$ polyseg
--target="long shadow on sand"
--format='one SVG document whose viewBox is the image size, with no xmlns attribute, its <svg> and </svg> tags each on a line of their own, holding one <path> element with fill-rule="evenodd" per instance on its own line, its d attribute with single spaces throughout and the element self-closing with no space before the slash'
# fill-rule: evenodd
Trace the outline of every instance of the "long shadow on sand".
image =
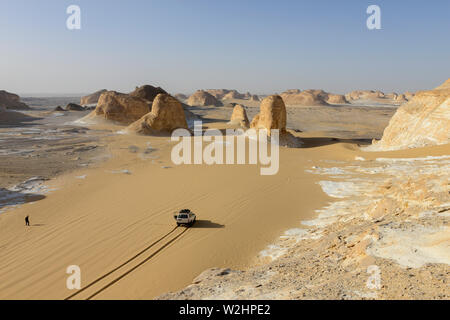
<svg viewBox="0 0 450 320">
<path fill-rule="evenodd" d="M 41 200 L 45 198 L 45 196 L 40 194 L 31 194 L 23 193 L 19 191 L 12 191 L 7 189 L 1 188 L 0 189 L 0 210 L 11 206 L 20 205 L 25 203 L 34 202 Z"/>
<path fill-rule="evenodd" d="M 342 139 L 338 138 L 322 137 L 306 138 L 302 137 L 300 138 L 303 143 L 302 148 L 313 148 L 330 145 L 340 143 L 346 143 L 353 144 L 356 146 L 361 146 L 370 145 L 372 141 L 369 139 Z"/>
<path fill-rule="evenodd" d="M 8 110 L 7 112 L 3 112 L 0 116 L 0 128 L 4 128 L 25 127 L 34 126 L 38 124 L 35 121 L 43 119 L 40 117 L 33 117 L 23 114 L 19 112 L 13 111 Z"/>
<path fill-rule="evenodd" d="M 215 223 L 209 220 L 197 220 L 193 226 L 190 228 L 210 228 L 208 229 L 224 228 L 225 226 L 221 224 Z"/>
</svg>

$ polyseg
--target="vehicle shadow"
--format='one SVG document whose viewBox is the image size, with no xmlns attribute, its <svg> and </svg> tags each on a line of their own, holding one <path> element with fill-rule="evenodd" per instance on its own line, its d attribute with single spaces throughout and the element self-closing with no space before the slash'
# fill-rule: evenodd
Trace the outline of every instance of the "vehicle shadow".
<svg viewBox="0 0 450 320">
<path fill-rule="evenodd" d="M 224 228 L 225 226 L 221 224 L 215 223 L 209 220 L 197 220 L 191 228 L 209 228 L 213 229 L 218 228 Z"/>
<path fill-rule="evenodd" d="M 364 146 L 372 144 L 372 140 L 368 139 L 346 139 L 336 138 L 324 137 L 320 137 L 308 138 L 302 137 L 299 139 L 301 139 L 304 144 L 303 144 L 302 148 L 314 148 L 329 145 L 340 143 L 346 143 L 353 144 L 356 146 Z"/>
</svg>

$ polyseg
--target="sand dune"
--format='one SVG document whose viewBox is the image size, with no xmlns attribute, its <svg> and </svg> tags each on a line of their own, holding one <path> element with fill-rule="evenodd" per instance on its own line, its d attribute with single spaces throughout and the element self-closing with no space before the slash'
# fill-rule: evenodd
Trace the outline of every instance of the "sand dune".
<svg viewBox="0 0 450 320">
<path fill-rule="evenodd" d="M 358 192 L 367 192 L 378 185 L 370 181 L 358 187 L 344 176 L 359 179 L 363 176 L 379 181 L 396 171 L 397 165 L 389 166 L 379 159 L 446 155 L 449 151 L 446 146 L 393 152 L 363 152 L 358 149 L 364 138 L 380 135 L 392 112 L 384 108 L 343 106 L 338 107 L 285 108 L 281 115 L 275 112 L 274 104 L 271 108 L 246 108 L 250 117 L 267 110 L 277 128 L 284 129 L 304 142 L 302 148 L 280 148 L 280 169 L 277 175 L 261 177 L 259 165 L 191 165 L 175 166 L 170 159 L 173 144 L 168 137 L 121 134 L 126 125 L 104 121 L 88 125 L 91 130 L 108 133 L 99 137 L 108 156 L 107 160 L 94 166 L 84 166 L 57 176 L 39 185 L 46 190 L 38 202 L 21 201 L 21 206 L 6 208 L 0 216 L 0 245 L 2 249 L 0 263 L 0 298 L 65 299 L 75 294 L 66 285 L 68 266 L 77 265 L 81 268 L 83 290 L 72 299 L 139 299 L 152 298 L 180 290 L 190 284 L 205 270 L 212 268 L 229 268 L 246 271 L 213 271 L 194 281 L 201 286 L 163 297 L 177 298 L 234 298 L 238 288 L 245 288 L 237 297 L 282 298 L 320 297 L 343 298 L 339 278 L 355 284 L 355 273 L 340 274 L 341 266 L 327 256 L 328 250 L 340 232 L 354 241 L 361 241 L 366 235 L 352 227 L 367 230 L 367 225 L 346 224 L 345 217 L 329 230 L 321 228 L 331 216 L 321 214 L 338 210 L 342 204 L 331 204 L 333 196 L 352 197 Z M 205 128 L 226 129 L 233 109 L 222 107 L 188 107 L 193 116 L 203 117 Z M 321 282 L 321 271 L 339 279 L 313 289 L 293 276 L 287 277 L 304 290 L 293 296 L 281 275 L 302 272 Z M 402 275 L 399 284 L 407 283 L 398 267 L 385 261 L 396 258 L 385 242 L 378 242 L 371 247 L 378 264 Z M 189 207 L 198 215 L 199 223 L 188 229 L 174 229 L 173 211 Z M 355 216 L 360 212 L 379 212 L 376 206 L 357 199 L 349 206 Z M 338 248 L 359 263 L 367 257 L 339 243 Z M 299 221 L 316 221 L 316 231 L 298 231 Z M 388 240 L 392 238 L 392 230 L 381 228 L 378 233 Z M 400 235 L 407 242 L 412 232 L 420 231 L 417 226 Z M 441 239 L 427 231 L 423 234 L 431 242 Z M 30 215 L 32 228 L 24 228 L 25 215 Z M 400 185 L 390 189 L 396 195 L 408 185 Z M 305 245 L 290 247 L 293 243 L 306 237 Z M 298 262 L 283 259 L 284 253 L 290 253 Z M 79 122 L 85 125 L 88 118 L 103 119 L 92 114 Z M 438 287 L 440 278 L 424 284 Z M 358 297 L 359 286 L 353 286 L 352 297 Z M 443 270 L 434 265 L 430 270 L 436 275 Z M 411 189 L 409 201 L 414 204 L 416 194 Z M 272 124 L 263 120 L 260 126 L 272 128 Z M 395 296 L 396 290 L 386 292 L 386 297 Z M 324 231 L 328 237 L 314 239 Z M 318 257 L 323 263 L 309 264 Z M 214 291 L 219 282 L 223 291 Z M 265 264 L 272 258 L 280 258 L 269 264 Z M 32 195 L 39 195 L 43 189 L 39 189 Z M 280 234 L 286 240 L 279 243 Z M 401 242 L 399 248 L 408 250 Z M 360 274 L 366 275 L 359 265 Z M 350 238 L 353 231 L 358 236 Z M 264 285 L 271 280 L 272 286 Z"/>
<path fill-rule="evenodd" d="M 200 220 L 209 221 L 205 226 L 189 230 L 180 240 L 169 247 L 154 260 L 140 268 L 97 297 L 100 298 L 151 298 L 170 290 L 178 289 L 187 284 L 202 270 L 215 266 L 229 266 L 242 267 L 250 263 L 253 256 L 302 215 L 308 218 L 321 195 L 320 188 L 302 174 L 301 168 L 308 159 L 323 157 L 323 150 L 311 157 L 301 152 L 282 152 L 283 170 L 279 175 L 269 178 L 260 177 L 255 166 L 207 167 L 187 166 L 174 168 L 169 159 L 170 149 L 165 138 L 151 138 L 120 135 L 112 138 L 110 149 L 115 157 L 99 169 L 88 169 L 62 176 L 48 183 L 50 189 L 56 189 L 43 200 L 0 215 L 0 225 L 9 227 L 0 235 L 2 250 L 0 296 L 4 298 L 62 299 L 72 293 L 65 288 L 66 266 L 77 264 L 83 271 L 83 283 L 88 283 L 113 267 L 122 263 L 173 228 L 172 212 L 187 206 L 198 214 Z M 155 150 L 146 160 L 138 154 L 126 152 L 131 144 L 144 151 L 149 142 Z M 30 215 L 32 223 L 40 225 L 24 230 L 23 219 L 26 214 Z M 304 194 L 305 198 L 292 203 L 298 193 Z M 75 177 L 83 175 L 87 176 L 81 180 Z M 119 173 L 125 169 L 131 174 Z M 180 273 L 180 263 L 184 266 Z M 268 194 L 271 200 L 266 202 Z"/>
<path fill-rule="evenodd" d="M 300 219 L 314 218 L 314 210 L 325 204 L 326 196 L 321 190 L 317 177 L 305 173 L 304 169 L 325 158 L 339 160 L 354 158 L 355 151 L 347 147 L 348 143 L 340 143 L 324 138 L 310 138 L 305 140 L 305 147 L 298 149 L 280 148 L 280 172 L 274 176 L 261 176 L 258 166 L 250 165 L 228 166 L 174 166 L 170 160 L 171 144 L 166 137 L 158 137 L 115 134 L 101 138 L 111 158 L 93 167 L 83 167 L 46 182 L 45 187 L 51 190 L 42 200 L 8 210 L 0 215 L 0 225 L 5 231 L 0 234 L 0 244 L 2 251 L 0 282 L 0 298 L 62 299 L 74 293 L 66 288 L 66 268 L 71 265 L 80 265 L 82 272 L 82 284 L 86 285 L 133 257 L 174 228 L 172 212 L 187 207 L 197 213 L 200 223 L 183 234 L 148 261 L 143 261 L 167 242 L 163 241 L 82 294 L 78 298 L 86 298 L 133 268 L 137 268 L 99 294 L 94 298 L 152 298 L 169 291 L 178 290 L 187 285 L 204 270 L 213 267 L 244 268 L 251 265 L 259 252 Z M 198 108 L 204 118 L 224 120 L 219 122 L 209 121 L 203 124 L 207 127 L 226 129 L 232 108 Z M 104 122 L 90 127 L 119 132 L 124 126 Z M 29 214 L 33 228 L 25 229 L 23 218 Z M 179 234 L 171 234 L 167 241 Z"/>
</svg>

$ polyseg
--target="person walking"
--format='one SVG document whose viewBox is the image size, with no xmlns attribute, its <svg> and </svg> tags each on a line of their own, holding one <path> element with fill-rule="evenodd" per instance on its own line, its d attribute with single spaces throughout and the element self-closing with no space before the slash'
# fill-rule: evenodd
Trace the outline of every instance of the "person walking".
<svg viewBox="0 0 450 320">
<path fill-rule="evenodd" d="M 27 215 L 25 218 L 25 222 L 26 226 L 30 226 L 29 216 Z"/>
</svg>

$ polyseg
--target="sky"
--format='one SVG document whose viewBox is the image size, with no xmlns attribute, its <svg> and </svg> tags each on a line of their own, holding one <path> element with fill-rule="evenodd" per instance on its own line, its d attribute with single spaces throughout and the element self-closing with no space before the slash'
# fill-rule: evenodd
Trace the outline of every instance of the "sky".
<svg viewBox="0 0 450 320">
<path fill-rule="evenodd" d="M 310 0 L 129 0 L 125 1 L 111 0 L 0 0 L 0 89 L 21 94 L 36 94 L 89 93 L 103 88 L 125 92 L 132 91 L 137 85 L 150 84 L 162 87 L 172 93 L 190 93 L 198 89 L 225 88 L 260 94 L 268 94 L 296 88 L 303 89 L 319 88 L 330 92 L 341 93 L 362 89 L 402 92 L 436 87 L 450 77 L 450 0 L 394 0 L 386 1 L 344 0 L 340 1 Z M 81 10 L 81 30 L 70 30 L 66 27 L 67 9 L 71 5 L 78 5 Z M 366 11 L 369 5 L 378 5 L 381 10 L 381 30 L 369 30 L 365 24 L 369 15 Z"/>
</svg>

